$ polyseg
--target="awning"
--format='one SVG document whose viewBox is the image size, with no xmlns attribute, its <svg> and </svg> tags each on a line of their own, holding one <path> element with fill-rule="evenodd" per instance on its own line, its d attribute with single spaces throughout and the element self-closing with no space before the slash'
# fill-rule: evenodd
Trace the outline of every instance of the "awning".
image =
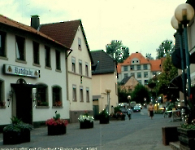
<svg viewBox="0 0 195 150">
<path fill-rule="evenodd" d="M 39 85 L 29 84 L 19 84 L 11 83 L 11 87 L 16 88 L 35 88 L 39 87 Z"/>
</svg>

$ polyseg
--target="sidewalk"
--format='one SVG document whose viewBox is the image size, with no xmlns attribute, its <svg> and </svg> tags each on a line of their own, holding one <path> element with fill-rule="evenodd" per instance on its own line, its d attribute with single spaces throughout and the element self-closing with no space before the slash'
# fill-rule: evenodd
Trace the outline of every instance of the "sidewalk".
<svg viewBox="0 0 195 150">
<path fill-rule="evenodd" d="M 3 148 L 19 148 L 23 147 L 28 148 L 35 148 L 41 147 L 48 148 L 52 148 L 52 146 L 57 148 L 56 150 L 61 147 L 65 150 L 119 150 L 117 149 L 123 150 L 127 150 L 125 149 L 132 150 L 172 150 L 171 146 L 164 146 L 162 143 L 162 127 L 167 126 L 179 126 L 182 122 L 170 122 L 170 118 L 162 118 L 162 115 L 155 115 L 154 119 L 150 120 L 149 118 L 139 119 L 132 117 L 132 120 L 118 121 L 110 121 L 110 123 L 106 125 L 100 125 L 98 121 L 94 121 L 94 129 L 79 129 L 79 123 L 68 124 L 67 129 L 67 134 L 63 136 L 64 135 L 58 136 L 47 136 L 47 127 L 36 128 L 31 131 L 31 142 L 27 143 L 23 143 L 15 145 L 3 145 L 3 136 L 0 132 L 0 150 Z M 112 138 L 118 131 L 109 131 L 106 129 L 113 129 L 115 125 L 119 126 L 124 126 L 124 130 L 121 130 L 121 132 L 127 132 L 125 131 L 130 125 L 136 128 L 136 126 L 145 126 L 138 130 L 133 131 L 132 127 L 131 128 L 132 132 L 124 136 L 118 135 L 122 137 L 116 140 L 112 140 L 104 141 L 100 139 L 103 139 L 104 133 L 110 135 L 104 135 Z M 107 131 L 108 133 L 103 132 Z"/>
</svg>

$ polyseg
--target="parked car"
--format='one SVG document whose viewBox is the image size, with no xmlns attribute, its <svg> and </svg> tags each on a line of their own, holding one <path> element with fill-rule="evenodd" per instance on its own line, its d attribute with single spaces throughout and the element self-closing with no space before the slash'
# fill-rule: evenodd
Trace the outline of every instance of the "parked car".
<svg viewBox="0 0 195 150">
<path fill-rule="evenodd" d="M 140 113 L 141 109 L 139 105 L 135 105 L 137 106 L 134 106 L 133 110 L 134 112 L 138 112 L 139 111 Z"/>
<path fill-rule="evenodd" d="M 127 109 L 123 107 L 120 107 L 121 112 L 125 114 L 127 114 Z"/>
</svg>

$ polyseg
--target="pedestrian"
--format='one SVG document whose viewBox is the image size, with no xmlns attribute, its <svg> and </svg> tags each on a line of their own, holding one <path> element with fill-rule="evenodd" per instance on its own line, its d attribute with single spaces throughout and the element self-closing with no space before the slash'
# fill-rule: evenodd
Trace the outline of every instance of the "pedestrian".
<svg viewBox="0 0 195 150">
<path fill-rule="evenodd" d="M 131 118 L 131 110 L 129 109 L 127 109 L 127 114 L 130 121 Z"/>
<path fill-rule="evenodd" d="M 148 109 L 149 117 L 150 115 L 151 119 L 153 118 L 154 114 L 153 110 L 154 112 L 154 105 L 153 107 L 152 102 L 150 102 Z"/>
</svg>

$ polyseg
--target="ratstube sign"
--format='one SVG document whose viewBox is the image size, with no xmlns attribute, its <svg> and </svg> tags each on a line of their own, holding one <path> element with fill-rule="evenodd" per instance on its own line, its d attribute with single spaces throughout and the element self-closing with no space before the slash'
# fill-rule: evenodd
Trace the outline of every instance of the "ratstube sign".
<svg viewBox="0 0 195 150">
<path fill-rule="evenodd" d="M 6 64 L 4 64 L 4 72 L 5 74 L 16 75 L 25 76 L 34 78 L 38 78 L 40 74 L 39 71 L 40 70 L 34 69 L 23 67 L 17 66 Z"/>
</svg>

